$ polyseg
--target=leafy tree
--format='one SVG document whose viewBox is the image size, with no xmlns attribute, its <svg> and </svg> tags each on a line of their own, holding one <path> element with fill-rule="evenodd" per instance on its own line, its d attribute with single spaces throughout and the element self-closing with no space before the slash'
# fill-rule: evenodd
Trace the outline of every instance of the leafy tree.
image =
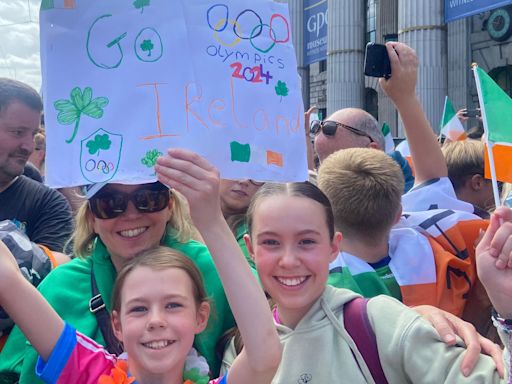
<svg viewBox="0 0 512 384">
<path fill-rule="evenodd" d="M 69 125 L 75 123 L 74 130 L 70 139 L 66 140 L 66 143 L 71 143 L 74 139 L 78 131 L 78 128 L 82 114 L 86 115 L 93 118 L 98 119 L 102 117 L 104 112 L 103 109 L 109 102 L 108 98 L 104 97 L 99 97 L 92 100 L 92 90 L 90 87 L 86 87 L 82 92 L 78 86 L 72 89 L 70 96 L 70 100 L 64 99 L 58 100 L 54 103 L 54 107 L 59 111 L 57 119 L 60 124 Z"/>
<path fill-rule="evenodd" d="M 137 9 L 141 9 L 141 13 L 143 13 L 144 7 L 149 6 L 150 4 L 150 0 L 136 0 L 133 2 L 133 6 Z"/>
<path fill-rule="evenodd" d="M 154 46 L 151 40 L 149 39 L 147 40 L 143 40 L 142 45 L 141 43 L 140 47 L 142 50 L 143 51 L 148 51 L 148 57 L 152 56 L 151 55 L 151 52 L 154 48 Z"/>
<path fill-rule="evenodd" d="M 156 164 L 157 158 L 163 155 L 164 154 L 156 149 L 151 150 L 147 151 L 145 157 L 141 159 L 141 163 L 149 168 L 153 167 Z"/>
<path fill-rule="evenodd" d="M 281 101 L 283 96 L 287 96 L 289 91 L 287 87 L 286 82 L 283 82 L 279 80 L 277 86 L 275 86 L 276 95 L 281 96 L 280 102 Z"/>
<path fill-rule="evenodd" d="M 108 150 L 111 146 L 112 143 L 110 139 L 108 134 L 99 135 L 98 133 L 93 140 L 88 141 L 86 145 L 90 154 L 92 155 L 96 153 L 99 155 L 100 150 Z"/>
</svg>

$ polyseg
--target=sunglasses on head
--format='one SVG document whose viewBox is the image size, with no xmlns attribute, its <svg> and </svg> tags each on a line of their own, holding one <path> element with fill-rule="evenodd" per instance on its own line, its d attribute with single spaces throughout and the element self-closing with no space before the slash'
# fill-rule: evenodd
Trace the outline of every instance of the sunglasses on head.
<svg viewBox="0 0 512 384">
<path fill-rule="evenodd" d="M 265 185 L 265 182 L 261 182 L 250 179 L 249 180 L 249 181 L 252 185 L 257 186 L 258 186 L 258 187 L 263 185 L 264 183 Z"/>
<path fill-rule="evenodd" d="M 366 133 L 356 128 L 349 126 L 345 124 L 330 120 L 322 121 L 315 120 L 311 123 L 310 132 L 314 135 L 319 134 L 321 130 L 324 135 L 333 137 L 336 133 L 338 127 L 342 127 L 355 134 L 361 136 L 369 138 L 370 142 L 374 142 L 373 138 Z"/>
<path fill-rule="evenodd" d="M 161 211 L 168 206 L 170 199 L 170 191 L 165 185 L 158 183 L 142 187 L 130 193 L 126 193 L 113 190 L 100 191 L 89 199 L 89 206 L 94 216 L 100 219 L 111 219 L 122 215 L 126 210 L 129 202 L 131 201 L 136 209 L 142 213 L 151 213 Z"/>
</svg>

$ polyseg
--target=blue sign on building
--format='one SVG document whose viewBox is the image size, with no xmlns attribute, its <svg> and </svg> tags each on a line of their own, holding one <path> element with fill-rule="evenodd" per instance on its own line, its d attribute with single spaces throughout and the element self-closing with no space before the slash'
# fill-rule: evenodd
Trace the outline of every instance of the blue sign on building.
<svg viewBox="0 0 512 384">
<path fill-rule="evenodd" d="M 445 22 L 449 22 L 483 12 L 510 4 L 512 4 L 512 0 L 445 0 Z"/>
<path fill-rule="evenodd" d="M 327 0 L 304 0 L 304 11 L 303 15 L 304 19 L 304 61 L 303 65 L 309 65 L 315 62 L 326 59 L 327 53 L 327 18 L 328 14 L 327 9 Z"/>
</svg>

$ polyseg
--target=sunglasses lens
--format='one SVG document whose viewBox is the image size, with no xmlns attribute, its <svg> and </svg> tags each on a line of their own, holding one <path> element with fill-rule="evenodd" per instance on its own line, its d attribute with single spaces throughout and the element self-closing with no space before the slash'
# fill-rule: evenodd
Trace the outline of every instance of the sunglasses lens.
<svg viewBox="0 0 512 384">
<path fill-rule="evenodd" d="M 126 196 L 122 194 L 113 194 L 108 193 L 110 194 L 106 194 L 95 196 L 89 200 L 92 213 L 98 218 L 103 219 L 111 219 L 116 217 L 122 214 L 126 210 L 128 201 Z"/>
<path fill-rule="evenodd" d="M 163 190 L 159 190 L 143 189 L 136 192 L 133 197 L 133 201 L 136 208 L 141 212 L 146 212 L 148 213 L 161 211 L 168 205 L 170 197 L 169 190 L 165 189 Z"/>
<path fill-rule="evenodd" d="M 320 131 L 321 124 L 320 121 L 316 120 L 314 121 L 312 121 L 310 127 L 310 132 L 314 135 L 318 134 Z"/>
<path fill-rule="evenodd" d="M 334 136 L 336 132 L 337 128 L 337 126 L 336 122 L 330 121 L 324 121 L 322 125 L 322 132 L 327 136 Z"/>
</svg>

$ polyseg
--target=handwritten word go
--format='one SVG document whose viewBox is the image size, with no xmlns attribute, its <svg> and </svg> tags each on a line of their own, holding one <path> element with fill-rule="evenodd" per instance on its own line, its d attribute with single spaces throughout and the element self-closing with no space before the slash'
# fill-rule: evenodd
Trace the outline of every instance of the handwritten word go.
<svg viewBox="0 0 512 384">
<path fill-rule="evenodd" d="M 273 49 L 276 44 L 289 42 L 290 38 L 290 30 L 289 23 L 283 15 L 275 13 L 270 18 L 269 23 L 264 23 L 260 15 L 255 11 L 250 9 L 246 9 L 241 12 L 233 19 L 229 19 L 229 7 L 225 4 L 215 4 L 208 9 L 207 14 L 207 20 L 209 28 L 214 31 L 214 37 L 221 45 L 229 47 L 234 47 L 243 40 L 249 40 L 250 44 L 259 52 L 266 53 Z M 226 30 L 228 26 L 232 26 L 233 38 L 232 42 L 226 42 L 221 39 L 220 33 Z M 268 29 L 268 35 L 270 42 L 267 47 L 257 46 L 263 43 L 255 41 L 261 36 L 264 37 L 263 33 L 264 29 Z M 278 32 L 284 30 L 284 36 L 278 36 Z"/>
<path fill-rule="evenodd" d="M 92 63 L 96 66 L 103 69 L 114 69 L 119 67 L 123 61 L 124 55 L 123 48 L 121 44 L 122 40 L 126 38 L 129 33 L 125 32 L 112 39 L 107 39 L 108 43 L 106 45 L 107 50 L 99 51 L 98 49 L 94 55 L 90 46 L 97 47 L 102 45 L 96 41 L 92 42 L 91 36 L 96 29 L 98 23 L 106 21 L 106 19 L 113 16 L 110 14 L 106 14 L 99 17 L 93 22 L 88 31 L 86 44 L 87 54 Z M 147 62 L 154 62 L 159 60 L 163 54 L 163 43 L 160 35 L 154 28 L 146 27 L 139 31 L 134 40 L 133 44 L 133 48 L 135 55 L 140 61 Z M 157 51 L 157 55 L 151 55 L 151 50 Z M 117 54 L 113 54 L 110 49 L 117 50 Z M 149 54 L 144 53 L 145 50 L 149 50 Z"/>
</svg>

